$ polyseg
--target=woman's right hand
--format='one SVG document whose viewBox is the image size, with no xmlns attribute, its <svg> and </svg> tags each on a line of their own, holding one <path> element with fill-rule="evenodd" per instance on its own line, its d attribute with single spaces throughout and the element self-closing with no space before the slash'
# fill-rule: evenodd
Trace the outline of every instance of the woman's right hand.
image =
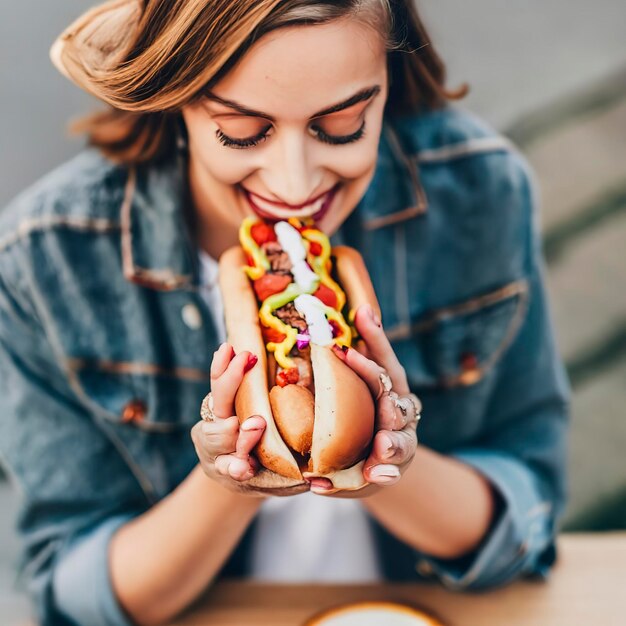
<svg viewBox="0 0 626 626">
<path fill-rule="evenodd" d="M 227 343 L 223 343 L 214 355 L 211 367 L 211 393 L 213 397 L 213 412 L 216 419 L 210 422 L 201 420 L 192 428 L 191 435 L 202 468 L 207 476 L 229 489 L 248 495 L 260 497 L 268 495 L 288 496 L 309 490 L 309 483 L 296 484 L 261 467 L 252 451 L 262 437 L 265 427 L 265 420 L 260 416 L 249 416 L 240 426 L 234 407 L 235 396 L 245 373 L 256 365 L 257 357 L 246 351 L 235 355 L 234 349 Z"/>
</svg>

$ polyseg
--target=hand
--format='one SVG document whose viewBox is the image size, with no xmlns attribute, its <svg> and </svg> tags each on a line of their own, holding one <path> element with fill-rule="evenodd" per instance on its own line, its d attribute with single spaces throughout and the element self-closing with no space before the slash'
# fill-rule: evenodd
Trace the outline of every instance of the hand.
<svg viewBox="0 0 626 626">
<path fill-rule="evenodd" d="M 242 352 L 236 355 L 233 348 L 228 343 L 223 343 L 214 355 L 211 367 L 211 392 L 213 399 L 213 407 L 214 421 L 200 421 L 192 427 L 191 436 L 201 465 L 206 475 L 227 488 L 248 495 L 260 497 L 268 495 L 294 495 L 308 490 L 309 486 L 305 483 L 297 484 L 290 480 L 277 475 L 261 467 L 252 451 L 262 437 L 266 424 L 261 416 L 250 416 L 240 425 L 234 409 L 235 396 L 245 373 L 257 364 L 257 357 L 248 352 Z"/>
<path fill-rule="evenodd" d="M 370 456 L 365 461 L 363 475 L 369 486 L 353 492 L 336 492 L 333 497 L 358 498 L 371 495 L 381 487 L 396 484 L 413 459 L 417 445 L 416 429 L 418 418 L 413 407 L 403 396 L 410 394 L 406 373 L 396 356 L 383 330 L 381 323 L 369 305 L 361 305 L 355 314 L 355 326 L 363 340 L 361 344 L 344 352 L 338 346 L 333 348 L 334 353 L 357 373 L 367 384 L 376 402 L 376 413 L 375 434 Z M 311 492 L 332 495 L 332 485 L 329 480 L 322 478 L 311 479 Z M 382 392 L 380 374 L 385 371 L 392 381 L 392 392 Z M 396 404 L 398 399 L 409 407 L 405 414 Z M 413 396 L 418 412 L 420 402 Z"/>
</svg>

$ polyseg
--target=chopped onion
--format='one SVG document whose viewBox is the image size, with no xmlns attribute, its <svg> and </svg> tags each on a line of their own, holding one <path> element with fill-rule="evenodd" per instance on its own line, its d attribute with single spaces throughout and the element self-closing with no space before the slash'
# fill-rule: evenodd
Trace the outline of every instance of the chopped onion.
<svg viewBox="0 0 626 626">
<path fill-rule="evenodd" d="M 296 343 L 298 350 L 301 350 L 309 346 L 310 340 L 310 335 L 307 333 L 298 333 L 296 339 Z"/>
</svg>

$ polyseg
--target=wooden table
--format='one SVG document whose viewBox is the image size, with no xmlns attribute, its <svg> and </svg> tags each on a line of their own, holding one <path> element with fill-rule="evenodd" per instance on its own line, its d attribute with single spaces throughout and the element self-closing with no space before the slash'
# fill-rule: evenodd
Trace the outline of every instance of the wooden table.
<svg viewBox="0 0 626 626">
<path fill-rule="evenodd" d="M 371 600 L 387 600 L 411 603 L 435 614 L 449 626 L 626 626 L 626 532 L 616 533 L 562 535 L 559 540 L 559 560 L 548 582 L 522 581 L 499 590 L 479 594 L 453 593 L 438 585 L 414 584 L 347 585 L 274 585 L 245 582 L 225 582 L 216 584 L 194 608 L 171 626 L 301 626 L 307 618 L 323 609 L 348 602 Z"/>
</svg>

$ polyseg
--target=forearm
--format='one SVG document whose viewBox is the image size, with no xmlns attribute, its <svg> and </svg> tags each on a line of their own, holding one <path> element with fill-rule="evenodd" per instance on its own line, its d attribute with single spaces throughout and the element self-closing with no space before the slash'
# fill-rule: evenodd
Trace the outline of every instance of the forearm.
<svg viewBox="0 0 626 626">
<path fill-rule="evenodd" d="M 262 499 L 231 492 L 205 476 L 198 466 L 179 487 L 166 498 L 143 515 L 122 527 L 113 538 L 109 554 L 112 584 L 120 603 L 134 622 L 141 625 L 159 623 L 172 618 L 196 598 L 219 571 L 258 511 Z"/>
<path fill-rule="evenodd" d="M 453 459 L 439 454 L 422 446 L 418 446 L 414 459 L 397 484 L 382 489 L 370 497 L 363 499 L 363 503 L 372 515 L 396 537 L 420 551 L 441 558 L 456 558 L 476 548 L 489 528 L 494 512 L 495 501 L 492 489 L 488 481 L 473 469 Z"/>
</svg>

